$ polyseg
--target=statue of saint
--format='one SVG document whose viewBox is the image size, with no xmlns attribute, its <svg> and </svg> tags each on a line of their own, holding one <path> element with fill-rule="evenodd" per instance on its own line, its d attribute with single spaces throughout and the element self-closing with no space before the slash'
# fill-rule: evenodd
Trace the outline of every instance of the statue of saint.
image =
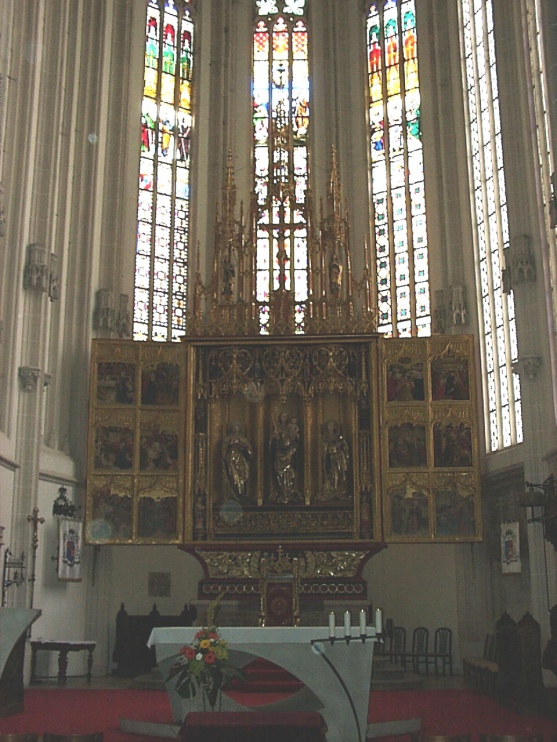
<svg viewBox="0 0 557 742">
<path fill-rule="evenodd" d="M 230 424 L 227 435 L 224 441 L 223 464 L 227 482 L 232 495 L 237 499 L 245 498 L 247 484 L 250 474 L 250 461 L 253 456 L 253 450 L 251 445 L 245 436 L 240 422 L 235 421 Z"/>
<path fill-rule="evenodd" d="M 346 488 L 349 458 L 348 445 L 341 432 L 340 424 L 335 419 L 330 419 L 323 425 L 322 442 L 322 460 L 324 484 L 321 493 L 321 498 L 326 500 L 333 499 L 346 495 Z"/>
<path fill-rule="evenodd" d="M 235 276 L 235 268 L 230 257 L 226 255 L 223 259 L 222 264 L 223 284 L 222 295 L 226 298 L 230 298 L 233 293 L 233 280 Z"/>
<path fill-rule="evenodd" d="M 340 297 L 342 282 L 342 266 L 336 253 L 332 258 L 329 267 L 330 288 L 332 296 L 336 298 Z"/>
<path fill-rule="evenodd" d="M 285 504 L 294 499 L 299 499 L 299 494 L 296 490 L 297 464 L 297 457 L 300 435 L 297 417 L 290 417 L 284 411 L 279 417 L 272 435 L 270 443 L 270 453 L 272 465 L 272 478 L 274 491 L 270 499 Z"/>
</svg>

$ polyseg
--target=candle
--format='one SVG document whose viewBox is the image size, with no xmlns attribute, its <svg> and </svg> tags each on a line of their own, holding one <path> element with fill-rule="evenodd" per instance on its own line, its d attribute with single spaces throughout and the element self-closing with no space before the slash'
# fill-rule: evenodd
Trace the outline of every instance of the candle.
<svg viewBox="0 0 557 742">
<path fill-rule="evenodd" d="M 351 616 L 349 611 L 347 610 L 344 614 L 344 629 L 345 637 L 347 637 L 351 636 Z"/>
<path fill-rule="evenodd" d="M 366 634 L 366 612 L 363 608 L 360 611 L 360 635 L 363 635 L 362 636 Z"/>
<path fill-rule="evenodd" d="M 378 634 L 382 634 L 383 625 L 383 618 L 382 613 L 383 613 L 381 608 L 377 608 L 375 612 L 375 625 L 376 633 Z"/>
<path fill-rule="evenodd" d="M 335 615 L 333 611 L 332 610 L 329 614 L 329 637 L 334 639 L 335 635 Z"/>
</svg>

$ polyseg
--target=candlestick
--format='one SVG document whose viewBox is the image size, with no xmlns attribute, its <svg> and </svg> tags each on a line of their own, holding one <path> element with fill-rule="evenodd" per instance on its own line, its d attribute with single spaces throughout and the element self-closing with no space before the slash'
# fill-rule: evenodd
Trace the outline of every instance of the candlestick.
<svg viewBox="0 0 557 742">
<path fill-rule="evenodd" d="M 351 635 L 351 616 L 349 611 L 347 610 L 344 614 L 344 629 L 345 637 L 350 637 Z"/>
<path fill-rule="evenodd" d="M 383 622 L 383 612 L 381 608 L 377 608 L 375 612 L 375 625 L 376 633 L 378 634 L 382 634 Z"/>
<path fill-rule="evenodd" d="M 335 638 L 335 615 L 333 611 L 332 610 L 329 614 L 329 638 Z"/>
<path fill-rule="evenodd" d="M 360 611 L 360 635 L 363 635 L 362 636 L 366 634 L 366 612 L 363 608 Z"/>
</svg>

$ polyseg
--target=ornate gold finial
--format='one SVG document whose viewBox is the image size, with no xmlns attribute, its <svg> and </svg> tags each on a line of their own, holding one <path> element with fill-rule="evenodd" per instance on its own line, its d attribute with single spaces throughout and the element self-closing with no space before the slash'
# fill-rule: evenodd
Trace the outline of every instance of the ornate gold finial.
<svg viewBox="0 0 557 742">
<path fill-rule="evenodd" d="M 269 210 L 274 203 L 276 225 L 268 248 L 274 252 L 269 268 L 267 299 L 261 303 L 257 297 L 258 266 L 257 261 L 257 215 L 261 209 L 256 193 L 252 192 L 249 230 L 245 230 L 243 204 L 240 205 L 240 218 L 236 219 L 236 193 L 231 152 L 228 153 L 222 200 L 222 215 L 216 210 L 212 279 L 207 289 L 202 282 L 198 255 L 192 314 L 188 318 L 188 334 L 215 336 L 260 336 L 260 307 L 268 306 L 267 334 L 272 335 L 292 335 L 299 331 L 296 317 L 300 307 L 304 317 L 303 330 L 307 335 L 368 333 L 376 331 L 376 312 L 371 307 L 371 262 L 367 245 L 364 254 L 364 268 L 361 280 L 354 280 L 350 248 L 348 212 L 343 203 L 342 185 L 339 177 L 336 150 L 333 145 L 331 154 L 330 179 L 326 210 L 321 202 L 321 217 L 318 223 L 313 220 L 311 190 L 307 184 L 304 210 L 307 241 L 308 283 L 307 299 L 299 300 L 289 288 L 288 279 L 294 257 L 289 251 L 290 212 L 297 207 L 293 180 L 288 171 L 278 168 L 269 184 L 265 202 Z M 287 125 L 279 115 L 272 123 L 271 135 L 281 147 L 287 147 Z"/>
</svg>

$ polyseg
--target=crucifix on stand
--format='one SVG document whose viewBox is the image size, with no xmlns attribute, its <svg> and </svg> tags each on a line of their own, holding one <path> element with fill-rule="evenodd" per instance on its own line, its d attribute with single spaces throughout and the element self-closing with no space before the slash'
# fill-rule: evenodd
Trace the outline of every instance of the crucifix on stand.
<svg viewBox="0 0 557 742">
<path fill-rule="evenodd" d="M 32 514 L 27 517 L 28 521 L 33 523 L 32 555 L 32 564 L 31 575 L 28 581 L 31 583 L 30 594 L 30 603 L 29 607 L 33 609 L 34 591 L 34 587 L 36 576 L 36 555 L 39 541 L 38 538 L 38 528 L 39 524 L 43 524 L 45 521 L 44 517 L 38 517 L 39 509 L 35 507 L 33 510 Z"/>
</svg>

